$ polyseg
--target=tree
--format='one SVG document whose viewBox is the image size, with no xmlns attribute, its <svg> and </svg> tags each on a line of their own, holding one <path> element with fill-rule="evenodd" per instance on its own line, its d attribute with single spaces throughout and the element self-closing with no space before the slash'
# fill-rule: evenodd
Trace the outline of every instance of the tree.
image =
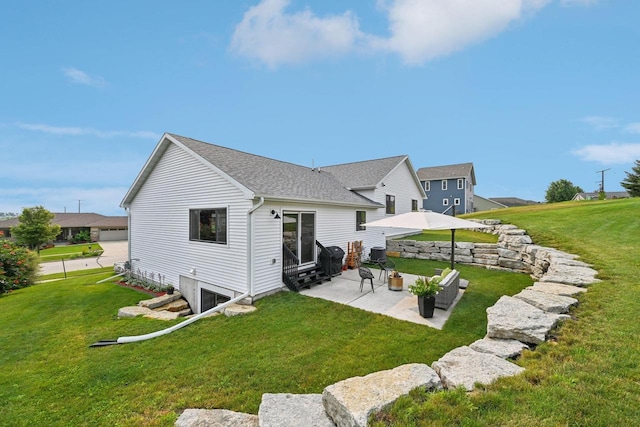
<svg viewBox="0 0 640 427">
<path fill-rule="evenodd" d="M 621 186 L 626 189 L 631 197 L 640 197 L 640 160 L 636 160 L 635 165 L 632 169 L 633 173 L 627 172 L 625 171 L 626 175 L 626 179 L 621 182 Z"/>
<path fill-rule="evenodd" d="M 582 193 L 584 191 L 578 186 L 574 186 L 573 183 L 565 179 L 560 179 L 560 180 L 552 182 L 547 189 L 545 198 L 548 203 L 567 201 L 572 200 L 574 196 L 578 193 Z"/>
<path fill-rule="evenodd" d="M 11 233 L 15 238 L 17 243 L 28 246 L 31 250 L 37 250 L 38 252 L 41 245 L 48 242 L 53 241 L 60 232 L 60 225 L 50 223 L 55 215 L 41 206 L 37 206 L 32 208 L 24 208 L 19 218 L 19 224 L 11 229 Z"/>
</svg>

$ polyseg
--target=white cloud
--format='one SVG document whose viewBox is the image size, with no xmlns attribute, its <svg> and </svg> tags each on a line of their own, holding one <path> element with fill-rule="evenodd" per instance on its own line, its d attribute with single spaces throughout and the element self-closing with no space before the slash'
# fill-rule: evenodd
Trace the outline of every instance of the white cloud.
<svg viewBox="0 0 640 427">
<path fill-rule="evenodd" d="M 91 128 L 75 127 L 68 127 L 54 126 L 43 124 L 16 123 L 16 126 L 21 129 L 41 132 L 53 135 L 78 136 L 93 136 L 101 138 L 105 138 L 126 137 L 158 140 L 161 135 L 148 131 L 103 131 Z"/>
<path fill-rule="evenodd" d="M 408 64 L 419 65 L 436 57 L 446 55 L 496 35 L 524 16 L 546 6 L 551 0 L 447 0 L 378 0 L 379 9 L 388 15 L 390 36 L 386 38 L 361 32 L 357 18 L 349 10 L 341 15 L 317 17 L 308 8 L 301 12 L 289 13 L 285 11 L 291 0 L 263 0 L 245 13 L 242 21 L 235 27 L 230 49 L 239 55 L 260 60 L 272 69 L 283 64 L 296 64 L 323 58 L 351 53 L 357 50 L 370 53 L 396 53 Z"/>
<path fill-rule="evenodd" d="M 264 0 L 256 6 L 252 7 L 245 13 L 242 21 L 236 26 L 230 48 L 239 55 L 260 60 L 272 68 L 282 64 L 296 64 L 315 59 L 335 56 L 347 53 L 353 49 L 359 39 L 365 36 L 360 32 L 357 19 L 349 12 L 339 15 L 321 18 L 316 16 L 308 9 L 301 12 L 286 14 L 285 10 L 289 4 L 290 0 Z"/>
<path fill-rule="evenodd" d="M 550 0 L 475 0 L 471 2 L 464 0 L 430 0 L 426 1 L 414 0 L 393 0 L 384 4 L 389 16 L 389 24 L 391 36 L 387 39 L 379 39 L 375 46 L 397 53 L 407 64 L 418 65 L 439 56 L 446 55 L 491 37 L 503 31 L 512 23 L 527 13 L 544 7 Z"/>
<path fill-rule="evenodd" d="M 574 155 L 578 156 L 581 160 L 597 162 L 608 165 L 611 164 L 622 164 L 631 163 L 640 158 L 640 144 L 613 142 L 606 145 L 588 145 L 582 148 L 572 151 Z"/>
<path fill-rule="evenodd" d="M 631 123 L 626 126 L 625 127 L 625 131 L 629 133 L 640 134 L 640 122 L 634 122 L 636 123 Z"/>
<path fill-rule="evenodd" d="M 91 76 L 84 72 L 78 69 L 71 67 L 66 68 L 61 68 L 63 73 L 72 83 L 95 87 L 101 88 L 107 85 L 106 81 L 103 77 L 97 76 Z"/>
<path fill-rule="evenodd" d="M 581 121 L 589 125 L 597 130 L 601 130 L 619 127 L 619 121 L 617 118 L 602 116 L 588 116 L 581 119 Z"/>
</svg>

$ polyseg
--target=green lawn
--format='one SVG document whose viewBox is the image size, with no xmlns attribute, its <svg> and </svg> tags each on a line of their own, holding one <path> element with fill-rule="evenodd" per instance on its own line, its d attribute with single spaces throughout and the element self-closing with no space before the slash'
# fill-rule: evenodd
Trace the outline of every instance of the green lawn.
<svg viewBox="0 0 640 427">
<path fill-rule="evenodd" d="M 640 309 L 640 242 L 640 198 L 626 200 L 574 202 L 499 210 L 473 217 L 498 218 L 526 229 L 536 244 L 555 247 L 582 256 L 583 260 L 594 264 L 604 282 L 590 286 L 589 293 L 580 297 L 581 305 L 572 313 L 576 320 L 566 322 L 553 340 L 540 346 L 533 352 L 528 352 L 517 362 L 527 370 L 523 375 L 503 380 L 485 388 L 481 393 L 444 392 L 432 394 L 414 393 L 411 398 L 402 399 L 392 409 L 378 417 L 377 426 L 448 426 L 452 425 L 475 426 L 498 425 L 537 426 L 615 426 L 637 425 L 640 417 L 640 325 L 637 316 Z"/>
<path fill-rule="evenodd" d="M 455 235 L 455 240 L 462 242 L 487 243 L 497 243 L 498 237 L 497 235 L 476 231 L 464 230 L 456 230 Z M 425 230 L 423 233 L 409 236 L 398 239 L 397 240 L 436 241 L 451 241 L 451 230 Z"/>
<path fill-rule="evenodd" d="M 59 281 L 43 283 L 0 297 L 0 397 L 3 425 L 21 426 L 44 425 L 171 425 L 184 408 L 224 408 L 256 414 L 263 392 L 320 393 L 325 386 L 345 378 L 416 362 L 429 364 L 454 347 L 468 344 L 486 334 L 486 309 L 504 294 L 514 294 L 533 281 L 526 275 L 459 266 L 463 276 L 472 283 L 441 331 L 293 293 L 282 293 L 257 301 L 258 311 L 247 316 L 206 318 L 167 336 L 140 343 L 98 348 L 87 347 L 98 340 L 151 332 L 173 324 L 149 319 L 116 319 L 117 309 L 148 297 L 112 283 L 95 284 L 99 280 L 113 275 L 112 269 Z M 640 199 L 620 201 L 572 203 L 493 211 L 483 217 L 503 219 L 528 230 L 536 243 L 580 254 L 599 269 L 604 282 L 592 286 L 569 321 L 555 334 L 555 339 L 526 354 L 517 362 L 526 368 L 525 374 L 500 381 L 478 393 L 443 392 L 434 394 L 414 393 L 377 418 L 376 425 L 403 426 L 455 425 L 470 426 L 501 425 L 547 426 L 588 425 L 635 425 L 640 417 L 640 322 L 636 321 L 640 300 L 638 247 Z M 398 270 L 426 275 L 447 263 L 396 259 Z"/>
<path fill-rule="evenodd" d="M 111 268 L 90 275 L 40 284 L 0 298 L 0 366 L 0 399 L 3 403 L 3 422 L 10 425 L 171 425 L 186 407 L 220 408 L 257 413 L 262 394 L 268 392 L 321 393 L 324 387 L 343 379 L 413 362 L 432 362 L 451 349 L 482 337 L 486 327 L 485 309 L 503 294 L 513 294 L 532 282 L 526 275 L 465 268 L 462 274 L 473 283 L 442 331 L 325 301 L 285 292 L 257 301 L 257 313 L 233 318 L 219 317 L 204 319 L 170 335 L 142 343 L 89 349 L 95 341 L 155 331 L 173 324 L 149 319 L 115 319 L 117 309 L 148 297 L 112 283 L 95 284 L 99 280 L 113 275 Z M 405 271 L 426 274 L 444 263 L 397 260 Z"/>
<path fill-rule="evenodd" d="M 102 247 L 97 243 L 89 243 L 87 244 L 59 245 L 52 248 L 41 250 L 39 255 L 41 262 L 47 262 L 58 261 L 62 259 L 70 259 L 89 256 L 97 256 L 103 252 Z"/>
</svg>

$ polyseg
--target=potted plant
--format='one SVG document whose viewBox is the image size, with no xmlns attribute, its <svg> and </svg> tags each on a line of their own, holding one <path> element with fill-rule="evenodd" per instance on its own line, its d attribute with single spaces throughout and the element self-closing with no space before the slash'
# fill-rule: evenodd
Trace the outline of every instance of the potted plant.
<svg viewBox="0 0 640 427">
<path fill-rule="evenodd" d="M 420 315 L 425 318 L 429 318 L 433 317 L 435 306 L 435 297 L 440 289 L 437 281 L 431 280 L 427 277 L 418 277 L 414 283 L 408 287 L 409 292 L 417 296 L 418 296 L 418 304 Z"/>
<path fill-rule="evenodd" d="M 174 294 L 174 286 L 171 284 L 169 284 L 166 288 L 166 290 L 167 294 L 171 295 Z"/>
</svg>

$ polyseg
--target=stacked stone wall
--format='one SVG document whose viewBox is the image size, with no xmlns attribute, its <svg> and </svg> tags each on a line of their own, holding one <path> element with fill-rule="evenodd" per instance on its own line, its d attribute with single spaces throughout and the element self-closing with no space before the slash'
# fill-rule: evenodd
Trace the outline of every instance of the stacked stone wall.
<svg viewBox="0 0 640 427">
<path fill-rule="evenodd" d="M 498 242 L 494 244 L 490 243 L 455 242 L 454 253 L 455 262 L 463 264 L 479 266 L 489 269 L 500 269 L 530 274 L 537 278 L 542 276 L 547 270 L 549 266 L 549 249 L 534 245 L 532 240 L 525 230 L 520 229 L 513 225 L 503 224 L 498 220 L 475 220 L 484 224 L 487 228 L 473 230 L 498 235 Z M 403 258 L 423 259 L 441 261 L 449 261 L 451 257 L 451 241 L 417 241 L 409 238 L 399 240 L 387 240 L 387 251 L 397 253 Z"/>
</svg>

